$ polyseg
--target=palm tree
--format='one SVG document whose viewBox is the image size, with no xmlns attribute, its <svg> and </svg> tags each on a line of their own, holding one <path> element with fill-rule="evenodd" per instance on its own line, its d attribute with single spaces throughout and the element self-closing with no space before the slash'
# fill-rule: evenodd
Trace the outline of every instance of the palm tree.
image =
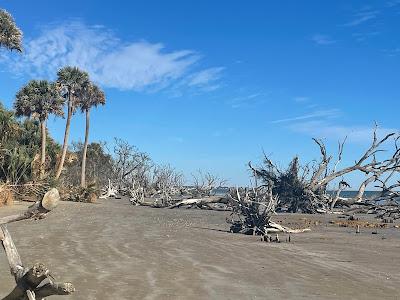
<svg viewBox="0 0 400 300">
<path fill-rule="evenodd" d="M 59 116 L 63 116 L 63 109 L 64 99 L 59 94 L 56 84 L 43 80 L 31 80 L 30 82 L 19 90 L 16 96 L 14 107 L 16 112 L 16 116 L 23 116 L 35 118 L 39 120 L 41 131 L 41 149 L 40 172 L 40 178 L 43 178 L 45 173 L 46 149 L 46 140 L 47 136 L 46 131 L 46 121 L 49 115 L 52 114 Z"/>
<path fill-rule="evenodd" d="M 81 187 L 86 187 L 86 165 L 88 142 L 89 135 L 90 115 L 90 109 L 99 105 L 104 105 L 106 101 L 104 92 L 97 86 L 91 83 L 82 89 L 80 99 L 80 106 L 81 110 L 86 116 L 86 121 L 85 138 L 82 156 L 81 179 Z"/>
<path fill-rule="evenodd" d="M 67 66 L 59 70 L 57 74 L 58 76 L 57 82 L 62 91 L 63 96 L 67 98 L 68 109 L 67 112 L 67 117 L 62 150 L 62 153 L 55 177 L 57 180 L 60 176 L 63 168 L 68 146 L 68 141 L 70 128 L 70 124 L 72 116 L 75 113 L 76 107 L 79 103 L 79 96 L 81 89 L 82 89 L 89 84 L 89 78 L 88 73 L 83 71 L 76 67 Z"/>
<path fill-rule="evenodd" d="M 0 47 L 6 48 L 10 50 L 16 50 L 22 53 L 22 34 L 21 30 L 17 26 L 13 18 L 6 10 L 0 8 Z"/>
</svg>

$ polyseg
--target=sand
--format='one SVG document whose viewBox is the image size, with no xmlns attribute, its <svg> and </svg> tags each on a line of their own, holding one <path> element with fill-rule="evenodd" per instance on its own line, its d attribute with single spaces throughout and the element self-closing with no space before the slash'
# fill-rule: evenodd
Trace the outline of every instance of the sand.
<svg viewBox="0 0 400 300">
<path fill-rule="evenodd" d="M 77 289 L 76 293 L 70 296 L 57 296 L 61 299 L 221 299 L 400 299 L 400 228 L 378 229 L 378 234 L 371 234 L 374 229 L 362 228 L 360 234 L 355 234 L 354 228 L 345 228 L 330 224 L 329 220 L 337 220 L 337 216 L 307 216 L 303 215 L 277 216 L 275 220 L 284 219 L 293 226 L 304 226 L 305 221 L 313 224 L 311 232 L 291 236 L 292 243 L 263 243 L 256 237 L 229 233 L 225 218 L 230 214 L 223 212 L 181 209 L 173 210 L 131 206 L 127 200 L 117 200 L 111 199 L 94 204 L 72 203 L 64 202 L 43 221 L 23 221 L 8 226 L 25 265 L 30 265 L 40 260 L 50 268 L 57 279 L 73 282 Z M 5 255 L 0 251 L 0 296 L 6 295 L 14 286 Z M 0 215 L 6 215 L 25 208 L 26 204 L 18 204 L 11 208 L 0 208 Z"/>
</svg>

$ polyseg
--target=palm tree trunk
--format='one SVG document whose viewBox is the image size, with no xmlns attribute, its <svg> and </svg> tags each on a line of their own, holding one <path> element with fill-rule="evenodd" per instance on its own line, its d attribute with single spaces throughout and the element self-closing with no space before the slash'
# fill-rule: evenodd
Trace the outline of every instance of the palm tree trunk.
<svg viewBox="0 0 400 300">
<path fill-rule="evenodd" d="M 72 100 L 69 95 L 68 104 L 68 111 L 66 123 L 64 138 L 63 144 L 62 153 L 59 164 L 57 169 L 55 178 L 57 179 L 60 177 L 63 167 L 68 147 L 68 141 L 70 129 L 70 125 L 73 111 Z"/>
<path fill-rule="evenodd" d="M 83 150 L 82 159 L 81 178 L 81 187 L 86 187 L 86 170 L 87 150 L 88 146 L 89 130 L 90 118 L 89 109 L 87 109 L 86 112 L 86 123 L 85 138 Z"/>
<path fill-rule="evenodd" d="M 46 150 L 46 121 L 44 120 L 40 120 L 41 134 L 41 152 L 40 171 L 40 179 L 44 179 L 43 178 L 45 174 Z"/>
</svg>

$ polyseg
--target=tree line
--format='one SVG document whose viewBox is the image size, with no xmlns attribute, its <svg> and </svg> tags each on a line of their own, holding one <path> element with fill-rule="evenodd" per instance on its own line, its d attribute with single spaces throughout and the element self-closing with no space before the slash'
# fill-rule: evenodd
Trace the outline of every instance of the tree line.
<svg viewBox="0 0 400 300">
<path fill-rule="evenodd" d="M 74 66 L 66 66 L 57 71 L 57 78 L 54 82 L 40 79 L 32 79 L 17 92 L 14 102 L 14 113 L 1 107 L 2 129 L 3 133 L 1 142 L 3 162 L 2 166 L 4 179 L 14 183 L 20 181 L 27 171 L 29 162 L 28 156 L 25 161 L 13 166 L 13 161 L 21 157 L 24 150 L 14 150 L 17 148 L 8 148 L 17 144 L 28 145 L 32 162 L 37 159 L 34 154 L 36 140 L 32 141 L 28 138 L 25 142 L 20 136 L 15 136 L 11 126 L 17 127 L 21 130 L 38 136 L 31 131 L 40 130 L 40 158 L 38 179 L 42 180 L 51 175 L 58 181 L 63 171 L 69 143 L 71 120 L 78 109 L 86 116 L 86 127 L 81 162 L 80 187 L 86 187 L 86 166 L 89 140 L 90 114 L 91 109 L 100 105 L 104 105 L 106 101 L 105 93 L 95 83 L 91 81 L 88 73 Z M 58 117 L 64 117 L 64 107 L 67 108 L 66 122 L 61 153 L 55 166 L 53 166 L 47 162 L 49 156 L 46 151 L 49 138 L 46 123 L 50 115 Z M 22 52 L 22 32 L 17 26 L 12 16 L 6 10 L 0 10 L 0 47 L 13 51 Z M 14 115 L 18 117 L 27 117 L 28 120 L 21 123 L 13 119 Z M 17 172 L 17 175 L 7 176 L 5 170 Z M 15 156 L 8 165 L 3 161 L 10 157 Z M 58 149 L 52 145 L 50 152 Z M 14 142 L 10 141 L 14 138 Z"/>
</svg>

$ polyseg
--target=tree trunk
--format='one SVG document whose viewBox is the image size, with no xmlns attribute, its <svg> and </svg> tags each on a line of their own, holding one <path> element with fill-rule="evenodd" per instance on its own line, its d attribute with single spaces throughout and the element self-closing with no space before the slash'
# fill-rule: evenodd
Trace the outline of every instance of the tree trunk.
<svg viewBox="0 0 400 300">
<path fill-rule="evenodd" d="M 73 110 L 72 100 L 69 92 L 68 107 L 68 111 L 66 124 L 64 138 L 63 144 L 62 153 L 58 167 L 55 178 L 57 179 L 60 177 L 63 167 L 68 147 L 68 141 L 70 129 L 70 126 Z"/>
<path fill-rule="evenodd" d="M 43 178 L 45 174 L 46 150 L 46 121 L 44 120 L 40 120 L 41 132 L 41 152 L 40 171 L 40 179 L 44 179 Z"/>
<path fill-rule="evenodd" d="M 9 263 L 10 270 L 16 282 L 16 287 L 2 300 L 44 300 L 44 298 L 53 295 L 69 295 L 75 291 L 74 286 L 70 283 L 59 283 L 55 282 L 53 277 L 44 264 L 37 263 L 31 268 L 25 268 L 18 253 L 17 249 L 5 224 L 8 223 L 28 219 L 39 219 L 45 217 L 50 211 L 56 207 L 60 199 L 57 189 L 52 189 L 45 194 L 42 200 L 37 202 L 24 213 L 14 216 L 9 216 L 1 218 L 0 227 L 0 242 L 2 245 Z"/>
<path fill-rule="evenodd" d="M 86 166 L 87 154 L 88 142 L 89 134 L 90 116 L 90 112 L 88 108 L 86 111 L 86 123 L 85 138 L 83 150 L 82 159 L 81 178 L 81 187 L 86 187 Z"/>
</svg>

